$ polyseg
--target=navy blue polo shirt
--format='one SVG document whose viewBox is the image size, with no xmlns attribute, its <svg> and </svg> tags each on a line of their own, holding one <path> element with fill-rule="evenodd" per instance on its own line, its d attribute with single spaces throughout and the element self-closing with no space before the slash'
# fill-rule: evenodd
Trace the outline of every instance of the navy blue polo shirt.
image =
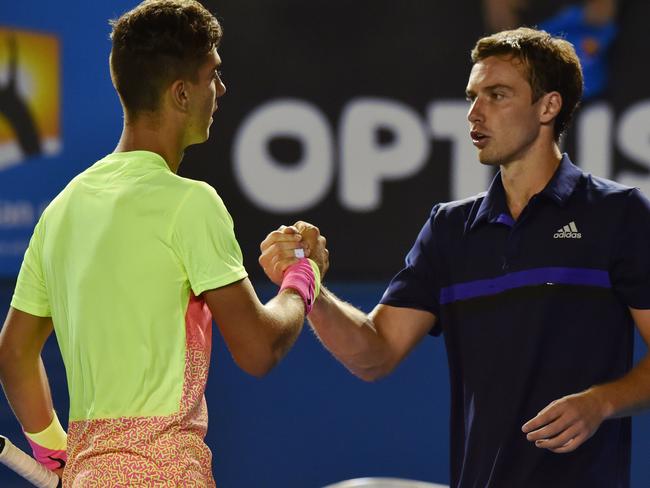
<svg viewBox="0 0 650 488">
<path fill-rule="evenodd" d="M 496 176 L 487 193 L 464 200 L 436 205 L 406 259 L 406 266 L 393 278 L 380 303 L 429 311 L 438 317 L 431 334 L 444 334 L 450 370 L 451 398 L 451 486 L 457 488 L 514 487 L 537 488 L 616 488 L 629 487 L 631 419 L 605 420 L 595 435 L 572 453 L 554 454 L 527 441 L 520 427 L 553 400 L 623 376 L 632 365 L 634 325 L 628 307 L 650 309 L 650 203 L 639 191 L 583 172 L 564 155 L 558 170 L 543 191 L 532 197 L 516 222 L 510 217 L 500 176 Z"/>
</svg>

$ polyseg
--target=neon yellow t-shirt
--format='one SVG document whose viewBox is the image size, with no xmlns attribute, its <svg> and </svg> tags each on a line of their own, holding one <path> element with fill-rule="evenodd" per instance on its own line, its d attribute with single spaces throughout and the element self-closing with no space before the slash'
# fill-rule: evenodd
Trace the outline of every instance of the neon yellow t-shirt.
<svg viewBox="0 0 650 488">
<path fill-rule="evenodd" d="M 70 421 L 125 417 L 164 416 L 178 412 L 183 388 L 186 345 L 185 316 L 191 291 L 198 297 L 203 291 L 224 286 L 246 277 L 240 249 L 234 235 L 232 220 L 219 196 L 210 185 L 176 176 L 159 155 L 144 151 L 110 154 L 76 177 L 51 203 L 40 218 L 24 258 L 11 306 L 36 316 L 51 316 L 65 365 L 70 395 Z"/>
</svg>

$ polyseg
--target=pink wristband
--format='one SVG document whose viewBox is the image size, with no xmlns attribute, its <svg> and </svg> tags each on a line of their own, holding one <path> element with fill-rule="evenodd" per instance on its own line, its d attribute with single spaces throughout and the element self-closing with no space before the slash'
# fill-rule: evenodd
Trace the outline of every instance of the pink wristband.
<svg viewBox="0 0 650 488">
<path fill-rule="evenodd" d="M 38 444 L 27 437 L 27 439 L 32 449 L 34 457 L 36 460 L 50 470 L 54 470 L 64 468 L 67 460 L 67 454 L 65 450 L 54 450 L 46 448 Z"/>
<path fill-rule="evenodd" d="M 283 280 L 281 285 L 280 292 L 288 288 L 295 290 L 302 298 L 305 305 L 305 316 L 311 312 L 315 298 L 316 278 L 313 270 L 307 258 L 301 258 L 298 262 L 290 266 L 285 270 Z"/>
</svg>

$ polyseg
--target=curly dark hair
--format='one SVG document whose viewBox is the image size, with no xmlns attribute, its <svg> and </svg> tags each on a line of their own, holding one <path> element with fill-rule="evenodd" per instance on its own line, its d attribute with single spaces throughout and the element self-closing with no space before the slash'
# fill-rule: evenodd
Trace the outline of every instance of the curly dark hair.
<svg viewBox="0 0 650 488">
<path fill-rule="evenodd" d="M 210 52 L 219 45 L 223 34 L 221 26 L 216 18 L 196 0 L 146 0 L 117 19 L 110 21 L 112 46 L 110 58 L 111 78 L 125 109 L 130 115 L 145 111 L 154 111 L 158 108 L 162 92 L 170 83 L 177 79 L 188 79 L 195 82 L 198 68 Z"/>
<path fill-rule="evenodd" d="M 546 93 L 553 91 L 559 92 L 562 98 L 562 107 L 555 120 L 554 131 L 555 139 L 558 140 L 568 127 L 582 96 L 583 90 L 583 75 L 579 59 L 572 44 L 563 39 L 552 36 L 545 31 L 523 27 L 518 29 L 504 31 L 479 39 L 471 52 L 471 59 L 475 63 L 490 56 L 511 56 L 521 60 L 528 71 L 528 79 L 533 95 L 533 103 Z"/>
</svg>

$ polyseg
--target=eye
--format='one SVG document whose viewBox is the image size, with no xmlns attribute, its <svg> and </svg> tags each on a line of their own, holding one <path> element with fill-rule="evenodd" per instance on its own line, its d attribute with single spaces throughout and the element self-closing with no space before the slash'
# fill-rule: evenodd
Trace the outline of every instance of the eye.
<svg viewBox="0 0 650 488">
<path fill-rule="evenodd" d="M 492 98 L 498 101 L 499 100 L 501 100 L 505 98 L 505 94 L 500 92 L 495 92 L 492 94 Z"/>
</svg>

